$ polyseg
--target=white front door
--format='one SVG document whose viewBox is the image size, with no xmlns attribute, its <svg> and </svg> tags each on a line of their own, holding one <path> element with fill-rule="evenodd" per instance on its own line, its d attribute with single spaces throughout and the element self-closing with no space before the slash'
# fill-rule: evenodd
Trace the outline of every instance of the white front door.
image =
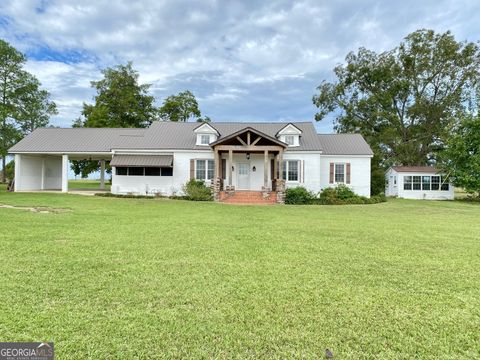
<svg viewBox="0 0 480 360">
<path fill-rule="evenodd" d="M 248 163 L 237 163 L 237 189 L 242 190 L 248 190 L 250 187 L 250 164 Z"/>
</svg>

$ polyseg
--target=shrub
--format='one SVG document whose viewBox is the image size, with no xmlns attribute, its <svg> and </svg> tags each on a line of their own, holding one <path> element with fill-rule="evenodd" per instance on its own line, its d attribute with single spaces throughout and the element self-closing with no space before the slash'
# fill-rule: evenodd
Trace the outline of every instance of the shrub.
<svg viewBox="0 0 480 360">
<path fill-rule="evenodd" d="M 317 204 L 328 205 L 359 204 L 373 204 L 387 201 L 384 194 L 376 195 L 369 198 L 355 194 L 351 189 L 344 185 L 340 185 L 335 188 L 326 188 L 321 192 L 318 200 L 313 202 Z"/>
<path fill-rule="evenodd" d="M 293 188 L 290 188 L 286 189 L 285 196 L 285 204 L 300 205 L 311 204 L 313 200 L 315 197 L 312 193 L 305 188 L 303 187 L 297 187 Z"/>
<path fill-rule="evenodd" d="M 183 191 L 187 200 L 198 201 L 212 201 L 213 199 L 212 192 L 210 188 L 205 185 L 203 181 L 192 179 L 186 183 L 183 187 Z"/>
</svg>

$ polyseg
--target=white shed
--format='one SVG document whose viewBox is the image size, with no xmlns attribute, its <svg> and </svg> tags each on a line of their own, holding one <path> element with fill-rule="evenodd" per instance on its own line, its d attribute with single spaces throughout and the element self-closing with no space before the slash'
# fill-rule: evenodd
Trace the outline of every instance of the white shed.
<svg viewBox="0 0 480 360">
<path fill-rule="evenodd" d="M 385 194 L 388 196 L 396 196 L 400 198 L 413 199 L 438 200 L 454 200 L 454 186 L 447 181 L 445 176 L 434 167 L 426 166 L 394 166 L 389 169 L 386 174 L 386 189 Z"/>
</svg>

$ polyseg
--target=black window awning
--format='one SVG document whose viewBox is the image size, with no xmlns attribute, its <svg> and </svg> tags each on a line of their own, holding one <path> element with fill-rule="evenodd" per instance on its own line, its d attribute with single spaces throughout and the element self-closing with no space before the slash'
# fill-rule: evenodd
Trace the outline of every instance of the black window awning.
<svg viewBox="0 0 480 360">
<path fill-rule="evenodd" d="M 115 154 L 110 162 L 110 166 L 114 166 L 116 167 L 120 166 L 137 167 L 173 167 L 173 155 L 137 155 Z"/>
</svg>

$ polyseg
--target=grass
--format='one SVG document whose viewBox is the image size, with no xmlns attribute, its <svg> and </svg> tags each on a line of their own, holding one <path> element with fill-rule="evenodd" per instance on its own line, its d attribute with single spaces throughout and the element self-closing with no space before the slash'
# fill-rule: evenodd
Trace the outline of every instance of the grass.
<svg viewBox="0 0 480 360">
<path fill-rule="evenodd" d="M 54 341 L 57 357 L 61 359 L 156 358 L 322 358 L 329 347 L 337 359 L 395 359 L 404 358 L 441 359 L 480 358 L 480 205 L 471 203 L 394 200 L 375 205 L 333 206 L 239 206 L 166 200 L 118 199 L 59 194 L 1 193 L 0 204 L 71 209 L 60 213 L 35 213 L 18 209 L 0 209 L 0 280 L 0 340 L 5 341 Z"/>
<path fill-rule="evenodd" d="M 69 180 L 68 184 L 69 188 L 69 190 L 99 190 L 100 188 L 100 181 L 98 180 L 91 180 L 82 179 L 78 180 Z M 110 186 L 109 180 L 105 180 L 105 188 L 106 190 L 110 190 L 111 184 Z"/>
</svg>

